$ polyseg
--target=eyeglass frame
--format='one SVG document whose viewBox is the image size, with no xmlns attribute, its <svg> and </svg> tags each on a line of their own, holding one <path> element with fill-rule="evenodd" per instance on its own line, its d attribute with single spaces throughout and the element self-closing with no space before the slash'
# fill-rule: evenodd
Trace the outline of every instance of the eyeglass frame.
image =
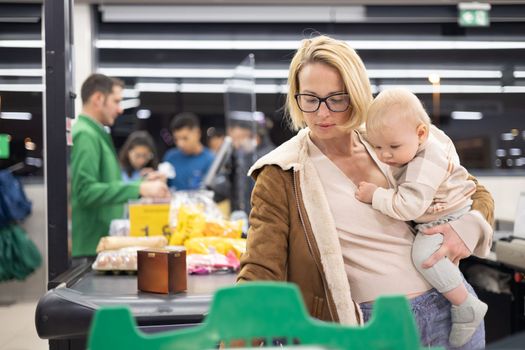
<svg viewBox="0 0 525 350">
<path fill-rule="evenodd" d="M 323 98 L 320 97 L 312 94 L 304 93 L 296 93 L 294 96 L 297 104 L 300 110 L 305 113 L 313 113 L 318 111 L 322 103 L 324 102 L 327 107 L 331 112 L 338 113 L 347 111 L 350 108 L 351 104 L 351 102 L 349 98 L 348 105 L 345 109 L 340 111 L 336 111 L 332 110 L 327 102 L 328 99 L 332 97 L 341 95 L 345 95 L 349 97 L 349 94 L 345 92 L 337 92 L 339 93 L 334 93 L 327 96 Z M 316 98 L 318 101 L 318 105 L 316 109 L 309 111 L 307 111 L 303 110 L 298 100 L 300 96 L 308 96 Z"/>
<path fill-rule="evenodd" d="M 144 160 L 151 161 L 154 157 L 154 156 L 153 152 L 149 152 L 148 154 L 142 154 L 140 153 L 138 154 L 131 149 L 128 154 L 133 157 L 139 158 Z"/>
</svg>

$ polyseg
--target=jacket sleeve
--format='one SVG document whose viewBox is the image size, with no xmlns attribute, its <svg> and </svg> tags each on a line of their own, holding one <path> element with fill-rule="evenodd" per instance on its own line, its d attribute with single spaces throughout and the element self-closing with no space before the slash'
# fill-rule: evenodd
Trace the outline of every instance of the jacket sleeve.
<svg viewBox="0 0 525 350">
<path fill-rule="evenodd" d="M 457 220 L 449 223 L 473 254 L 479 257 L 486 257 L 490 251 L 492 243 L 494 219 L 494 202 L 492 196 L 483 186 L 479 184 L 477 179 L 470 175 L 468 180 L 472 180 L 476 185 L 476 191 L 472 196 L 472 210 Z"/>
<path fill-rule="evenodd" d="M 129 183 L 125 183 L 119 179 L 119 180 L 108 182 L 100 182 L 99 178 L 100 168 L 100 151 L 96 141 L 92 136 L 86 133 L 78 133 L 75 137 L 71 158 L 72 184 L 72 193 L 77 199 L 79 204 L 86 207 L 90 207 L 104 205 L 113 205 L 122 204 L 131 199 L 139 198 L 139 182 Z"/>
<path fill-rule="evenodd" d="M 279 169 L 273 166 L 265 166 L 258 176 L 252 194 L 252 209 L 249 217 L 250 227 L 248 231 L 246 252 L 241 259 L 241 269 L 238 275 L 237 282 L 259 280 L 275 280 L 282 281 L 286 280 L 286 271 L 288 252 L 288 242 L 290 222 L 289 207 L 289 199 L 287 198 L 284 178 L 285 174 Z"/>
</svg>

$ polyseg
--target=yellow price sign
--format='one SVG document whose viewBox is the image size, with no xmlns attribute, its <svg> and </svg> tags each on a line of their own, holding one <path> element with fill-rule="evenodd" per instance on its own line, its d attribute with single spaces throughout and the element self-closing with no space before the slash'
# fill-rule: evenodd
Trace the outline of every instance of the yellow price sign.
<svg viewBox="0 0 525 350">
<path fill-rule="evenodd" d="M 171 235 L 171 231 L 169 225 L 169 213 L 170 205 L 169 203 L 155 204 L 137 204 L 129 204 L 130 230 L 130 236 L 146 236 L 165 235 L 169 242 Z"/>
</svg>

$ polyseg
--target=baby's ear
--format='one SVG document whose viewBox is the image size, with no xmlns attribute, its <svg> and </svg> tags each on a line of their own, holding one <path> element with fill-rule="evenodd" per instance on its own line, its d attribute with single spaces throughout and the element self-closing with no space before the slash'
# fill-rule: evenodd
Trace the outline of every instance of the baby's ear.
<svg viewBox="0 0 525 350">
<path fill-rule="evenodd" d="M 428 138 L 428 134 L 429 130 L 428 131 L 428 126 L 423 123 L 422 123 L 418 125 L 416 129 L 417 135 L 419 139 L 419 142 L 422 143 Z"/>
</svg>

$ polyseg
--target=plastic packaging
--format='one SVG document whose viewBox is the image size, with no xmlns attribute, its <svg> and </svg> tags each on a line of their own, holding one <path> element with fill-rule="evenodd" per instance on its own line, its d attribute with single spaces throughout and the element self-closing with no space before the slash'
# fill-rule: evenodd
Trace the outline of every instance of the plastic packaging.
<svg viewBox="0 0 525 350">
<path fill-rule="evenodd" d="M 176 177 L 176 173 L 175 169 L 171 163 L 167 162 L 163 162 L 158 165 L 157 171 L 163 175 L 168 179 L 173 179 Z"/>
<path fill-rule="evenodd" d="M 96 249 L 97 253 L 107 250 L 116 250 L 121 248 L 130 247 L 158 248 L 161 248 L 167 245 L 167 238 L 163 236 L 132 237 L 128 236 L 109 236 L 105 237 L 102 237 L 99 242 Z"/>
<path fill-rule="evenodd" d="M 240 261 L 232 251 L 231 251 L 224 255 L 216 253 L 204 254 L 193 254 L 187 255 L 187 268 L 189 274 L 208 274 L 220 272 L 232 272 L 237 270 L 240 265 Z"/>
<path fill-rule="evenodd" d="M 129 236 L 130 228 L 130 223 L 128 219 L 113 219 L 110 224 L 109 235 L 112 236 Z"/>
<path fill-rule="evenodd" d="M 93 270 L 102 271 L 137 271 L 137 251 L 143 249 L 143 247 L 128 247 L 117 250 L 111 250 L 103 251 L 98 254 L 96 259 L 92 265 Z"/>
<path fill-rule="evenodd" d="M 208 191 L 177 191 L 173 197 L 170 208 L 170 226 L 172 233 L 169 243 L 171 245 L 180 245 L 185 243 L 187 239 L 212 236 L 220 237 L 241 238 L 242 232 L 243 220 L 233 221 L 224 219 L 220 210 L 216 204 L 212 199 L 212 192 Z"/>
<path fill-rule="evenodd" d="M 196 237 L 187 240 L 184 245 L 185 245 L 188 254 L 203 254 L 218 253 L 226 256 L 229 252 L 233 252 L 238 259 L 246 251 L 246 239 L 237 238 L 239 239 L 220 237 Z"/>
</svg>

